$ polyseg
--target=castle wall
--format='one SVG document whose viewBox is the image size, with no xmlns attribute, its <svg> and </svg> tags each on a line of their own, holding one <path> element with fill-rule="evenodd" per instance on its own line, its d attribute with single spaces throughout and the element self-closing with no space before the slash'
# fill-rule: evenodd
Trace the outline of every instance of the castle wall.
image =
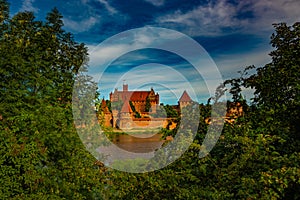
<svg viewBox="0 0 300 200">
<path fill-rule="evenodd" d="M 168 125 L 171 121 L 171 125 L 170 128 L 172 128 L 172 129 L 176 127 L 176 125 L 172 120 L 171 118 L 137 118 L 139 119 L 134 119 L 133 118 L 132 123 L 133 121 L 131 129 L 132 128 L 167 128 Z"/>
</svg>

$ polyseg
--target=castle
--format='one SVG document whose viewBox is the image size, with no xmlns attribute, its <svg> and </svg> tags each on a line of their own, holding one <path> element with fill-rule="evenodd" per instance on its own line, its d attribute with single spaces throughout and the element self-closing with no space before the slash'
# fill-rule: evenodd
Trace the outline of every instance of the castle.
<svg viewBox="0 0 300 200">
<path fill-rule="evenodd" d="M 150 91 L 128 91 L 128 84 L 123 84 L 123 91 L 118 91 L 118 89 L 115 89 L 114 93 L 110 92 L 110 99 L 111 103 L 124 102 L 124 106 L 129 103 L 130 101 L 135 109 L 135 111 L 140 113 L 149 112 L 150 107 L 153 109 L 152 112 L 155 112 L 156 105 L 159 105 L 159 94 L 154 92 L 153 88 L 152 87 Z"/>
<path fill-rule="evenodd" d="M 102 124 L 107 127 L 110 127 L 124 129 L 128 129 L 142 127 L 161 127 L 165 126 L 167 118 L 159 118 L 151 117 L 151 115 L 155 114 L 160 105 L 159 98 L 159 94 L 155 92 L 153 88 L 148 91 L 128 91 L 128 84 L 123 84 L 123 90 L 119 91 L 117 88 L 109 94 L 110 100 L 110 109 L 106 102 L 103 98 L 101 105 L 101 110 L 104 115 Z M 178 112 L 184 107 L 192 103 L 192 100 L 185 90 L 178 102 L 178 105 L 173 105 L 172 108 Z"/>
</svg>

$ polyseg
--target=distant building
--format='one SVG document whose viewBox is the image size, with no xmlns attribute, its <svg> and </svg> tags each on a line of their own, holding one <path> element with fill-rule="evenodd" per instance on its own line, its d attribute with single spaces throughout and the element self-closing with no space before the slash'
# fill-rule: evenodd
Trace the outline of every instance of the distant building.
<svg viewBox="0 0 300 200">
<path fill-rule="evenodd" d="M 180 110 L 184 107 L 188 106 L 189 105 L 193 102 L 192 100 L 186 91 L 187 90 L 185 90 L 179 100 L 178 103 Z"/>
<path fill-rule="evenodd" d="M 111 111 L 110 112 L 105 102 L 103 99 L 101 109 L 104 114 L 104 121 L 103 125 L 107 127 L 111 127 L 124 129 L 128 129 L 136 127 L 146 126 L 154 127 L 158 127 L 163 124 L 166 124 L 166 119 L 152 118 L 150 120 L 150 114 L 155 114 L 160 103 L 159 100 L 159 94 L 154 92 L 154 89 L 152 88 L 148 91 L 128 91 L 128 84 L 123 84 L 123 89 L 124 90 L 120 91 L 116 88 L 113 92 L 110 93 Z M 171 106 L 179 113 L 181 108 L 191 104 L 193 101 L 185 90 L 178 102 L 178 105 Z M 141 118 L 137 118 L 136 116 L 137 112 Z"/>
<path fill-rule="evenodd" d="M 149 110 L 147 110 L 147 105 L 150 108 L 152 108 L 152 112 L 155 112 L 155 109 L 158 104 L 159 106 L 159 94 L 154 92 L 153 88 L 152 87 L 150 91 L 129 91 L 128 88 L 128 84 L 124 84 L 123 87 L 123 91 L 118 91 L 118 89 L 115 89 L 115 91 L 110 93 L 110 100 L 112 104 L 116 103 L 117 102 L 123 102 L 123 103 L 127 102 L 131 102 L 131 103 L 134 107 L 137 112 L 141 113 L 145 112 L 149 112 Z"/>
<path fill-rule="evenodd" d="M 119 114 L 117 118 L 118 118 L 119 122 L 118 121 L 118 125 L 120 128 L 124 128 L 128 129 L 131 128 L 133 124 L 132 125 L 133 112 L 130 105 L 128 101 L 125 101 Z"/>
</svg>

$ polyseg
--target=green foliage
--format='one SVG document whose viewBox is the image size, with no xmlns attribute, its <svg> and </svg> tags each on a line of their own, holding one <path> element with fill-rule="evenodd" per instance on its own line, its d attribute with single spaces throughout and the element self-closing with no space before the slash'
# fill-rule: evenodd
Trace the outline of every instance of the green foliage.
<svg viewBox="0 0 300 200">
<path fill-rule="evenodd" d="M 7 21 L 9 18 L 9 6 L 7 2 L 5 1 L 7 0 L 0 0 L 0 24 L 1 28 L 5 28 L 5 26 L 3 26 Z"/>
<path fill-rule="evenodd" d="M 241 87 L 249 87 L 255 89 L 255 98 L 243 115 L 236 119 L 234 123 L 225 123 L 222 134 L 213 150 L 204 159 L 198 157 L 202 142 L 208 128 L 206 121 L 212 113 L 211 104 L 199 105 L 199 116 L 195 113 L 199 120 L 177 123 L 185 127 L 199 125 L 195 140 L 183 156 L 163 169 L 157 171 L 139 174 L 132 174 L 105 168 L 102 163 L 98 162 L 86 151 L 75 130 L 71 108 L 72 102 L 72 91 L 75 77 L 90 89 L 96 89 L 89 77 L 83 76 L 79 70 L 80 66 L 86 66 L 87 52 L 85 45 L 76 43 L 71 34 L 64 31 L 62 17 L 56 9 L 49 13 L 45 22 L 35 20 L 32 12 L 21 12 L 10 18 L 7 1 L 0 0 L 0 154 L 0 199 L 206 199 L 300 199 L 300 175 L 299 100 L 299 74 L 300 24 L 296 23 L 290 27 L 285 24 L 277 24 L 270 41 L 275 50 L 271 52 L 272 62 L 263 67 L 257 69 L 257 73 L 249 76 L 248 72 L 253 66 L 246 68 L 239 78 L 226 81 L 231 86 L 234 101 L 240 101 Z M 89 102 L 92 107 L 95 96 L 85 98 L 86 92 L 79 89 L 75 103 Z M 168 117 L 176 118 L 180 122 L 181 117 L 176 114 L 171 106 L 164 107 Z M 88 108 L 81 107 L 73 112 L 83 112 Z M 180 113 L 184 115 L 193 111 L 188 108 Z M 177 132 L 179 126 L 172 132 L 163 131 L 170 135 Z M 190 135 L 191 130 L 183 131 L 183 136 Z M 113 109 L 124 104 L 120 103 L 111 105 Z M 167 161 L 156 159 L 159 164 Z M 223 93 L 221 89 L 217 97 Z M 186 142 L 183 137 L 181 143 Z"/>
<path fill-rule="evenodd" d="M 135 111 L 134 113 L 134 117 L 137 118 L 142 118 L 142 117 L 139 112 Z"/>
<path fill-rule="evenodd" d="M 135 107 L 132 102 L 133 101 L 129 101 L 129 105 L 130 105 L 132 110 L 134 114 L 134 117 L 137 118 L 141 118 L 141 116 L 139 112 L 137 111 L 136 111 Z"/>
<path fill-rule="evenodd" d="M 5 15 L 5 27 L 1 20 L 0 45 L 0 52 L 1 56 L 0 63 L 0 120 L 1 156 L 0 181 L 1 185 L 0 194 L 0 199 L 92 199 L 101 198 L 100 185 L 94 185 L 95 182 L 100 182 L 100 176 L 101 172 L 98 167 L 93 164 L 95 160 L 84 148 L 74 128 L 71 109 L 72 91 L 75 76 L 79 69 L 87 61 L 87 50 L 85 46 L 74 41 L 71 34 L 63 31 L 61 16 L 56 9 L 49 13 L 46 22 L 36 21 L 32 12 L 20 12 L 11 18 L 7 16 L 8 11 L 6 1 L 0 1 L 1 17 Z"/>
<path fill-rule="evenodd" d="M 292 26 L 288 26 L 284 23 L 274 25 L 276 33 L 271 36 L 271 44 L 275 49 L 270 54 L 272 57 L 272 62 L 262 67 L 257 69 L 257 73 L 247 77 L 248 70 L 253 68 L 253 66 L 247 67 L 240 78 L 226 81 L 233 86 L 230 90 L 236 102 L 242 87 L 249 87 L 255 89 L 255 95 L 253 102 L 244 118 L 240 122 L 239 126 L 250 127 L 241 133 L 249 134 L 252 132 L 247 148 L 251 153 L 251 157 L 244 153 L 242 156 L 252 163 L 247 165 L 247 173 L 250 165 L 254 166 L 253 171 L 255 170 L 247 180 L 253 179 L 263 185 L 265 190 L 261 187 L 253 188 L 253 191 L 257 190 L 258 196 L 253 197 L 258 198 L 289 199 L 297 199 L 300 195 L 299 190 L 300 186 L 299 177 L 299 146 L 300 139 L 299 134 L 300 89 L 299 84 L 300 71 L 299 68 L 300 64 L 299 55 L 300 45 L 299 41 L 300 33 L 300 23 L 298 22 Z M 249 186 L 252 182 L 246 182 Z"/>
<path fill-rule="evenodd" d="M 133 105 L 132 101 L 129 101 L 129 104 L 133 112 L 136 112 L 135 106 Z"/>
<path fill-rule="evenodd" d="M 173 107 L 169 105 L 166 105 L 163 107 L 165 111 L 168 118 L 174 118 L 178 117 L 178 112 L 176 110 L 175 111 Z"/>
<path fill-rule="evenodd" d="M 111 107 L 111 101 L 110 100 L 106 100 L 106 104 L 108 108 L 109 111 L 112 112 Z"/>
<path fill-rule="evenodd" d="M 146 99 L 145 108 L 145 112 L 149 112 L 151 108 L 150 98 L 148 96 Z"/>
</svg>

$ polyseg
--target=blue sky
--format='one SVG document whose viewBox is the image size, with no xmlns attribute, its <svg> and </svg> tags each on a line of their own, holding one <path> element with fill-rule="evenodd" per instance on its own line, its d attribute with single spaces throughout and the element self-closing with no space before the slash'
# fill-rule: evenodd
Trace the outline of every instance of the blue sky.
<svg viewBox="0 0 300 200">
<path fill-rule="evenodd" d="M 161 102 L 175 104 L 185 88 L 196 101 L 205 102 L 209 95 L 210 87 L 206 79 L 213 80 L 213 72 L 207 73 L 206 77 L 201 77 L 201 73 L 197 74 L 192 65 L 184 58 L 171 52 L 157 49 L 146 48 L 132 51 L 129 41 L 121 44 L 112 43 L 108 46 L 101 47 L 102 42 L 115 35 L 131 29 L 147 27 L 157 27 L 169 29 L 182 33 L 196 41 L 205 49 L 208 54 L 206 58 L 211 58 L 218 70 L 223 80 L 238 76 L 237 71 L 241 70 L 246 66 L 251 65 L 262 66 L 270 61 L 268 54 L 271 50 L 270 37 L 273 32 L 272 23 L 286 22 L 290 25 L 300 20 L 300 2 L 296 0 L 285 1 L 281 0 L 233 0 L 229 1 L 223 0 L 191 0 L 187 1 L 181 0 L 73 0 L 9 0 L 11 7 L 11 14 L 24 10 L 33 11 L 39 20 L 44 20 L 46 15 L 53 7 L 57 7 L 64 17 L 64 28 L 74 34 L 76 41 L 83 42 L 88 46 L 90 55 L 90 74 L 98 78 L 101 95 L 108 99 L 108 93 L 116 87 L 120 89 L 124 81 L 129 84 L 129 88 L 133 90 L 148 89 L 152 86 L 160 95 Z M 138 40 L 150 44 L 155 43 L 146 31 L 140 33 Z M 108 66 L 99 65 L 99 59 L 110 59 L 115 58 Z M 181 43 L 176 48 L 188 51 L 189 47 Z M 210 71 L 210 67 L 204 66 L 202 72 Z M 245 95 L 250 96 L 250 92 L 246 90 Z M 103 71 L 102 75 L 99 71 Z"/>
</svg>

